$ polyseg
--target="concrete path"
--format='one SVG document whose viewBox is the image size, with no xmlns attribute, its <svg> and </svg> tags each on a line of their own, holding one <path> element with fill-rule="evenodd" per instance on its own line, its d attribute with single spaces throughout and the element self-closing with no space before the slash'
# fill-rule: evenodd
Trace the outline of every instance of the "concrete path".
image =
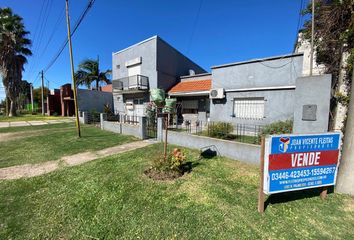
<svg viewBox="0 0 354 240">
<path fill-rule="evenodd" d="M 29 126 L 45 125 L 49 124 L 64 123 L 71 122 L 75 121 L 72 119 L 60 119 L 56 120 L 44 120 L 26 121 L 22 121 L 4 122 L 0 122 L 0 128 L 8 127 L 12 127 Z"/>
<path fill-rule="evenodd" d="M 154 143 L 153 141 L 148 140 L 144 140 L 125 144 L 116 146 L 93 152 L 85 152 L 63 157 L 59 160 L 35 164 L 27 164 L 8 167 L 4 168 L 0 168 L 0 180 L 7 180 L 12 179 L 27 178 L 42 175 L 56 170 L 64 166 L 74 166 L 78 165 L 94 160 L 108 156 L 112 155 L 126 152 L 144 147 Z"/>
</svg>

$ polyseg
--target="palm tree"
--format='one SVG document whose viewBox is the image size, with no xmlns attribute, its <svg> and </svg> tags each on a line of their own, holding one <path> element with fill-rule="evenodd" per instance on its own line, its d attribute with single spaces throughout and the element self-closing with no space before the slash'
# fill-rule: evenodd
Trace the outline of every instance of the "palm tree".
<svg viewBox="0 0 354 240">
<path fill-rule="evenodd" d="M 26 56 L 32 55 L 32 51 L 28 48 L 31 44 L 31 40 L 25 37 L 30 33 L 24 29 L 23 19 L 18 15 L 13 13 L 10 8 L 0 8 L 0 72 L 5 89 L 6 95 L 10 101 L 10 107 L 9 116 L 16 116 L 16 100 L 19 95 L 22 77 L 22 72 L 24 69 L 24 65 L 27 61 Z"/>
<path fill-rule="evenodd" d="M 103 72 L 100 71 L 99 66 L 99 59 L 95 60 L 91 59 L 86 59 L 79 64 L 79 68 L 75 75 L 76 84 L 79 85 L 86 85 L 88 89 L 89 88 L 92 88 L 92 83 L 95 82 L 96 88 L 97 91 L 99 88 L 99 83 L 102 82 L 106 82 L 104 83 L 109 84 L 112 82 L 107 78 L 111 74 L 111 70 L 107 70 Z"/>
</svg>

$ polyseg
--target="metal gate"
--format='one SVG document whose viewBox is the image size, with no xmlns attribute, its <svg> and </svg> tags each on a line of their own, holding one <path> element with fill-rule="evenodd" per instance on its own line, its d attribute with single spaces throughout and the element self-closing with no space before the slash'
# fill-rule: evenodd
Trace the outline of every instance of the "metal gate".
<svg viewBox="0 0 354 240">
<path fill-rule="evenodd" d="M 156 139 L 157 137 L 157 118 L 153 117 L 147 117 L 146 126 L 146 137 L 149 138 Z"/>
</svg>

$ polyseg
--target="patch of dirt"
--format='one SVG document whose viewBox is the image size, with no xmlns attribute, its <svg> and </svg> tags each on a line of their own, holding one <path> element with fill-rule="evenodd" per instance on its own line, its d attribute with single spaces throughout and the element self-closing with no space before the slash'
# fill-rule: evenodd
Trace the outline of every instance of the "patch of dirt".
<svg viewBox="0 0 354 240">
<path fill-rule="evenodd" d="M 144 171 L 144 173 L 145 175 L 154 180 L 166 181 L 167 180 L 173 180 L 178 178 L 182 176 L 184 174 L 178 171 L 172 171 L 174 170 L 168 171 L 160 171 L 153 168 L 150 168 Z"/>
<path fill-rule="evenodd" d="M 143 141 L 137 141 L 113 147 L 104 149 L 94 152 L 85 152 L 63 157 L 59 160 L 35 164 L 27 164 L 15 166 L 0 168 L 0 180 L 25 178 L 37 176 L 45 174 L 56 170 L 60 168 L 64 163 L 64 166 L 75 166 L 104 157 L 116 154 L 122 153 L 140 148 L 153 144 L 153 142 Z"/>
<path fill-rule="evenodd" d="M 0 179 L 17 179 L 25 177 L 25 178 L 37 176 L 48 173 L 54 171 L 59 168 L 58 167 L 58 161 L 51 161 L 47 162 L 38 164 L 28 164 L 10 167 L 2 168 L 0 170 Z"/>
</svg>

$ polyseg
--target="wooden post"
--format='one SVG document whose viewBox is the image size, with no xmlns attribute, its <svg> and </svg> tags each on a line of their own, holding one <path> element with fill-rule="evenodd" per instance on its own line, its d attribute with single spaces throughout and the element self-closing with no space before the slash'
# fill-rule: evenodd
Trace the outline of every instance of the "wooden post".
<svg viewBox="0 0 354 240">
<path fill-rule="evenodd" d="M 322 192 L 320 194 L 321 199 L 324 200 L 325 200 L 327 196 L 328 188 L 327 187 L 323 187 L 322 190 Z"/>
<path fill-rule="evenodd" d="M 69 5 L 68 0 L 66 0 L 66 12 L 67 28 L 68 36 L 69 52 L 71 67 L 71 73 L 73 88 L 74 103 L 76 120 L 76 125 L 78 137 L 81 138 L 81 131 L 78 113 L 78 103 L 77 98 L 76 83 L 75 79 L 74 66 L 72 48 L 71 33 L 70 24 L 69 9 Z M 43 75 L 43 70 L 42 73 Z"/>
<path fill-rule="evenodd" d="M 265 140 L 263 136 L 262 135 L 261 141 L 261 145 L 260 164 L 260 176 L 259 183 L 258 202 L 258 212 L 260 213 L 264 213 L 264 197 L 265 197 L 263 192 L 264 176 L 264 164 L 265 146 Z"/>
</svg>

